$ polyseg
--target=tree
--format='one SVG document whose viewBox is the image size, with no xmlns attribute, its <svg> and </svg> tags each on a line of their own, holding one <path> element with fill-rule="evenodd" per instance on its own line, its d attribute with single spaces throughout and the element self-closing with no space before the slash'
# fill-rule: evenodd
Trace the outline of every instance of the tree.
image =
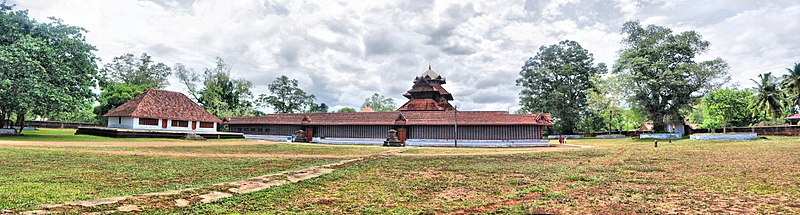
<svg viewBox="0 0 800 215">
<path fill-rule="evenodd" d="M 375 93 L 370 97 L 366 99 L 365 100 L 361 107 L 362 109 L 366 107 L 370 107 L 372 109 L 376 112 L 392 112 L 396 110 L 397 109 L 396 104 L 392 98 L 388 98 L 384 96 L 377 93 Z"/>
<path fill-rule="evenodd" d="M 652 25 L 644 27 L 637 22 L 628 22 L 623 25 L 623 33 L 626 34 L 622 42 L 624 46 L 614 67 L 614 73 L 629 80 L 625 84 L 625 90 L 631 94 L 629 99 L 633 105 L 641 109 L 653 122 L 655 131 L 665 131 L 667 123 L 683 121 L 681 112 L 691 107 L 693 102 L 711 89 L 720 86 L 726 79 L 728 67 L 727 63 L 719 58 L 709 61 L 695 62 L 694 58 L 698 55 L 707 51 L 710 43 L 703 40 L 697 32 L 689 31 L 673 34 L 669 28 Z"/>
<path fill-rule="evenodd" d="M 111 63 L 106 64 L 100 72 L 105 78 L 104 82 L 108 81 L 127 84 L 130 85 L 145 85 L 157 88 L 163 88 L 167 86 L 168 82 L 167 78 L 171 75 L 172 69 L 165 64 L 160 62 L 154 62 L 149 55 L 143 52 L 139 59 L 135 59 L 135 55 L 128 53 L 117 57 L 115 57 Z"/>
<path fill-rule="evenodd" d="M 290 79 L 286 76 L 281 76 L 268 85 L 268 88 L 271 94 L 261 94 L 258 99 L 259 103 L 271 108 L 277 113 L 290 113 L 313 112 L 323 112 L 319 107 L 324 105 L 324 112 L 327 112 L 327 105 L 323 104 L 318 105 L 315 103 L 316 99 L 316 96 L 307 93 L 298 87 L 298 81 L 295 79 Z"/>
<path fill-rule="evenodd" d="M 555 131 L 570 134 L 576 131 L 584 109 L 587 104 L 588 92 L 595 87 L 590 79 L 604 73 L 606 69 L 604 64 L 594 65 L 592 54 L 581 47 L 577 42 L 566 40 L 554 45 L 540 47 L 539 51 L 536 56 L 526 61 L 520 73 L 521 77 L 516 80 L 517 85 L 523 87 L 520 96 L 521 111 L 531 113 L 548 112 L 553 114 L 555 122 Z"/>
<path fill-rule="evenodd" d="M 624 98 L 620 83 L 621 80 L 616 80 L 617 77 L 611 77 L 603 78 L 599 77 L 592 77 L 590 80 L 596 88 L 588 91 L 588 109 L 595 110 L 602 119 L 603 123 L 607 125 L 607 132 L 610 134 L 614 129 L 618 130 L 622 130 L 622 122 L 623 118 L 619 117 L 622 110 L 622 105 Z M 597 124 L 594 122 L 586 122 L 589 123 Z"/>
<path fill-rule="evenodd" d="M 336 112 L 339 113 L 350 113 L 357 112 L 357 110 L 353 108 L 349 107 L 345 107 L 345 108 L 340 109 Z"/>
<path fill-rule="evenodd" d="M 228 116 L 251 116 L 259 114 L 253 108 L 254 105 L 252 100 L 253 96 L 251 89 L 253 85 L 250 81 L 231 77 L 231 68 L 226 64 L 222 58 L 216 57 L 216 66 L 212 68 L 205 68 L 202 77 L 190 69 L 181 64 L 175 64 L 174 69 L 178 78 L 187 88 L 190 95 L 194 100 L 211 113 L 221 119 Z M 202 86 L 199 90 L 196 86 Z"/>
<path fill-rule="evenodd" d="M 94 108 L 94 113 L 96 116 L 96 122 L 99 124 L 107 124 L 107 119 L 103 115 L 116 108 L 152 87 L 148 85 L 141 85 L 109 82 L 103 85 L 100 95 L 98 99 L 99 105 Z"/>
<path fill-rule="evenodd" d="M 792 106 L 800 106 L 800 63 L 795 63 L 793 68 L 786 68 L 788 74 L 784 75 L 783 76 L 782 86 L 784 90 L 786 90 L 787 94 L 791 95 L 795 98 L 792 101 Z"/>
<path fill-rule="evenodd" d="M 754 93 L 751 108 L 753 117 L 762 116 L 762 121 L 768 121 L 768 118 L 776 119 L 781 117 L 784 110 L 786 94 L 780 89 L 777 78 L 771 74 L 771 71 L 763 74 L 759 74 L 759 80 L 751 79 L 756 85 L 753 89 Z"/>
<path fill-rule="evenodd" d="M 328 104 L 323 103 L 317 104 L 312 102 L 309 106 L 307 113 L 327 113 L 329 108 L 327 105 Z"/>
<path fill-rule="evenodd" d="M 745 126 L 752 123 L 751 111 L 748 106 L 751 104 L 752 94 L 750 90 L 740 90 L 728 88 L 711 91 L 702 98 L 701 106 L 703 113 L 703 127 L 708 128 L 714 128 L 723 127 L 723 134 L 729 125 L 736 126 Z"/>
<path fill-rule="evenodd" d="M 60 20 L 52 17 L 49 23 L 41 23 L 28 17 L 27 11 L 14 11 L 13 7 L 3 2 L 0 6 L 0 38 L 0 115 L 3 123 L 16 114 L 17 124 L 20 128 L 24 127 L 25 116 L 29 114 L 44 116 L 82 111 L 74 105 L 90 103 L 93 98 L 91 90 L 96 84 L 97 73 L 96 58 L 93 53 L 95 47 L 87 43 L 83 34 L 87 31 L 81 27 L 66 25 Z"/>
</svg>

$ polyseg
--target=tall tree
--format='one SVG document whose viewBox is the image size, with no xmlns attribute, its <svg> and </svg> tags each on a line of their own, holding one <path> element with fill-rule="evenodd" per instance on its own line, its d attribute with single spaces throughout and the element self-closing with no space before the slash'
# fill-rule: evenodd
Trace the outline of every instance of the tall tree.
<svg viewBox="0 0 800 215">
<path fill-rule="evenodd" d="M 786 97 L 785 93 L 780 89 L 779 82 L 776 77 L 771 74 L 771 71 L 763 74 L 759 74 L 759 80 L 751 79 L 756 85 L 753 89 L 754 93 L 753 102 L 751 108 L 752 112 L 752 116 L 762 116 L 762 121 L 768 121 L 768 118 L 776 119 L 781 117 L 783 114 Z"/>
<path fill-rule="evenodd" d="M 625 36 L 622 42 L 623 47 L 614 67 L 614 73 L 630 80 L 625 85 L 626 90 L 631 93 L 630 101 L 644 112 L 653 121 L 654 131 L 665 131 L 668 123 L 682 121 L 681 111 L 691 108 L 692 103 L 711 89 L 721 85 L 727 75 L 728 66 L 726 62 L 719 58 L 709 61 L 695 62 L 694 58 L 698 55 L 707 51 L 710 43 L 703 40 L 697 32 L 689 31 L 673 34 L 671 29 L 661 26 L 650 25 L 645 27 L 636 22 L 628 22 L 623 25 L 623 32 Z"/>
<path fill-rule="evenodd" d="M 526 61 L 520 73 L 521 77 L 516 80 L 518 86 L 523 86 L 520 96 L 521 112 L 548 112 L 553 114 L 556 124 L 554 131 L 571 134 L 575 132 L 587 104 L 588 91 L 595 87 L 590 79 L 604 73 L 606 69 L 604 64 L 595 65 L 593 55 L 583 48 L 576 42 L 567 40 L 550 46 L 541 46 L 536 56 Z"/>
<path fill-rule="evenodd" d="M 325 104 L 319 105 L 315 103 L 317 97 L 312 94 L 308 94 L 300 88 L 298 86 L 298 81 L 295 79 L 290 79 L 286 76 L 281 76 L 268 85 L 268 88 L 271 94 L 261 94 L 258 99 L 259 103 L 271 108 L 277 113 L 290 113 L 313 112 L 323 112 L 319 107 Z M 327 106 L 326 104 L 324 112 L 327 112 Z"/>
<path fill-rule="evenodd" d="M 788 74 L 784 75 L 783 76 L 782 86 L 785 91 L 794 98 L 792 106 L 800 106 L 800 63 L 795 63 L 793 68 L 786 68 Z"/>
<path fill-rule="evenodd" d="M 10 119 L 12 115 L 16 115 L 17 125 L 24 128 L 25 115 L 29 114 L 44 116 L 62 113 L 72 113 L 79 110 L 73 107 L 74 104 L 85 104 L 93 99 L 92 87 L 96 86 L 97 71 L 96 58 L 92 52 L 96 48 L 87 43 L 83 34 L 87 31 L 82 28 L 65 24 L 60 20 L 52 17 L 48 23 L 41 23 L 29 17 L 26 11 L 16 11 L 4 2 L 0 4 L 0 40 L 0 115 L 4 119 Z"/>
<path fill-rule="evenodd" d="M 378 112 L 392 112 L 396 110 L 397 109 L 396 104 L 392 98 L 389 98 L 384 96 L 377 93 L 375 93 L 370 97 L 366 99 L 365 100 L 361 107 L 362 109 L 366 107 L 370 107 L 373 111 Z"/>
<path fill-rule="evenodd" d="M 165 64 L 160 62 L 153 62 L 152 57 L 143 52 L 139 59 L 136 59 L 134 55 L 129 53 L 125 54 L 117 57 L 115 57 L 111 63 L 107 63 L 100 71 L 106 79 L 102 81 L 107 81 L 127 84 L 131 85 L 150 86 L 157 88 L 163 88 L 167 86 L 168 82 L 167 78 L 171 75 L 172 69 Z M 100 86 L 104 85 L 102 82 Z"/>
<path fill-rule="evenodd" d="M 588 96 L 588 110 L 596 110 L 603 121 L 607 126 L 607 132 L 611 132 L 614 130 L 622 130 L 622 122 L 623 118 L 620 116 L 622 109 L 624 98 L 620 83 L 623 80 L 618 80 L 617 77 L 608 77 L 604 78 L 598 77 L 594 77 L 590 79 L 595 87 L 594 89 L 589 91 Z M 591 122 L 586 122 L 589 123 L 595 123 Z"/>
<path fill-rule="evenodd" d="M 752 97 L 752 92 L 748 90 L 742 90 L 727 88 L 723 89 L 713 90 L 703 97 L 700 105 L 703 112 L 703 117 L 702 126 L 706 128 L 717 128 L 722 127 L 724 133 L 729 125 L 736 126 L 746 126 L 752 123 L 751 111 L 749 107 Z"/>
<path fill-rule="evenodd" d="M 174 66 L 177 78 L 188 88 L 189 93 L 193 99 L 211 113 L 220 118 L 231 116 L 250 116 L 258 114 L 253 108 L 253 96 L 251 89 L 253 86 L 251 82 L 244 79 L 239 79 L 231 77 L 231 68 L 226 64 L 222 58 L 216 57 L 216 66 L 212 68 L 205 68 L 202 77 L 200 75 L 180 64 Z M 197 86 L 202 86 L 198 90 Z"/>
</svg>

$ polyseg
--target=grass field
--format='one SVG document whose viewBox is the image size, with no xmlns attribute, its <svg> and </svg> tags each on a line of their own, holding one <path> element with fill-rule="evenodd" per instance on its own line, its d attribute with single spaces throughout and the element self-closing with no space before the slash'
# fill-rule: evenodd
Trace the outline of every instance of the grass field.
<svg viewBox="0 0 800 215">
<path fill-rule="evenodd" d="M 40 141 L 63 142 L 185 142 L 186 140 L 163 138 L 115 138 L 86 135 L 75 135 L 75 129 L 53 129 L 41 128 L 37 130 L 24 130 L 21 132 L 22 136 L 0 136 L 0 141 Z M 220 142 L 245 141 L 241 139 L 209 139 L 208 141 Z"/>
<path fill-rule="evenodd" d="M 570 140 L 570 144 L 598 146 L 594 148 L 515 154 L 488 154 L 511 150 L 536 151 L 532 149 L 493 149 L 411 148 L 401 154 L 434 156 L 382 156 L 360 162 L 317 178 L 223 199 L 210 204 L 195 203 L 185 208 L 170 207 L 162 205 L 143 205 L 146 214 L 183 213 L 323 213 L 332 214 L 375 213 L 382 214 L 483 213 L 516 214 L 539 213 L 582 214 L 591 213 L 800 213 L 800 137 L 770 137 L 753 141 L 703 141 L 679 140 L 669 143 L 661 140 L 657 149 L 651 140 L 611 139 Z M 218 158 L 162 156 L 138 156 L 46 150 L 53 147 L 25 148 L 0 147 L 0 172 L 7 173 L 0 176 L 0 208 L 24 208 L 36 204 L 130 194 L 186 187 L 195 187 L 223 181 L 231 181 L 276 171 L 335 161 L 336 159 Z M 94 147 L 108 150 L 158 152 L 364 155 L 375 154 L 389 150 L 381 147 L 285 144 L 198 146 L 136 147 L 134 142 L 131 147 Z M 93 147 L 74 147 L 91 151 Z"/>
<path fill-rule="evenodd" d="M 191 158 L 159 156 L 133 156 L 51 151 L 24 149 L 0 148 L 0 192 L 0 209 L 22 207 L 40 204 L 57 203 L 65 201 L 83 200 L 194 187 L 262 175 L 283 170 L 300 168 L 305 166 L 322 164 L 333 161 L 329 159 L 277 159 L 267 158 L 261 159 L 247 158 Z"/>
</svg>

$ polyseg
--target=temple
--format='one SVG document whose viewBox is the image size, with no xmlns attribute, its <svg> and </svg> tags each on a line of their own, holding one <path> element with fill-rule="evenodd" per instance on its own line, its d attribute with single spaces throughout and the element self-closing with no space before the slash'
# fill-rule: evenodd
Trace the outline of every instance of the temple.
<svg viewBox="0 0 800 215">
<path fill-rule="evenodd" d="M 455 109 L 448 101 L 453 101 L 453 96 L 440 85 L 447 83 L 445 79 L 435 72 L 430 68 L 420 76 L 415 78 L 413 87 L 403 95 L 410 100 L 399 108 L 398 111 L 450 111 Z"/>
<path fill-rule="evenodd" d="M 410 100 L 393 112 L 319 113 L 285 114 L 270 114 L 263 116 L 226 118 L 224 123 L 228 125 L 231 132 L 238 132 L 273 140 L 285 140 L 291 135 L 307 137 L 308 141 L 328 143 L 346 142 L 351 143 L 383 143 L 389 132 L 396 132 L 397 138 L 402 144 L 409 142 L 436 142 L 445 143 L 456 140 L 462 143 L 471 141 L 484 142 L 498 142 L 541 140 L 543 127 L 552 126 L 552 117 L 548 114 L 511 114 L 506 111 L 460 111 L 450 104 L 454 96 L 442 87 L 447 80 L 430 68 L 414 79 L 412 88 L 403 95 Z"/>
</svg>

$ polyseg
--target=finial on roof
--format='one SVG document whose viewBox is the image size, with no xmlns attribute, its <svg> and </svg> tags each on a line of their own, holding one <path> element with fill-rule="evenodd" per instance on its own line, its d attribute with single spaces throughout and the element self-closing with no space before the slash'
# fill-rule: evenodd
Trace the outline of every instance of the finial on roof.
<svg viewBox="0 0 800 215">
<path fill-rule="evenodd" d="M 431 65 L 429 63 L 429 70 L 431 70 Z"/>
</svg>

